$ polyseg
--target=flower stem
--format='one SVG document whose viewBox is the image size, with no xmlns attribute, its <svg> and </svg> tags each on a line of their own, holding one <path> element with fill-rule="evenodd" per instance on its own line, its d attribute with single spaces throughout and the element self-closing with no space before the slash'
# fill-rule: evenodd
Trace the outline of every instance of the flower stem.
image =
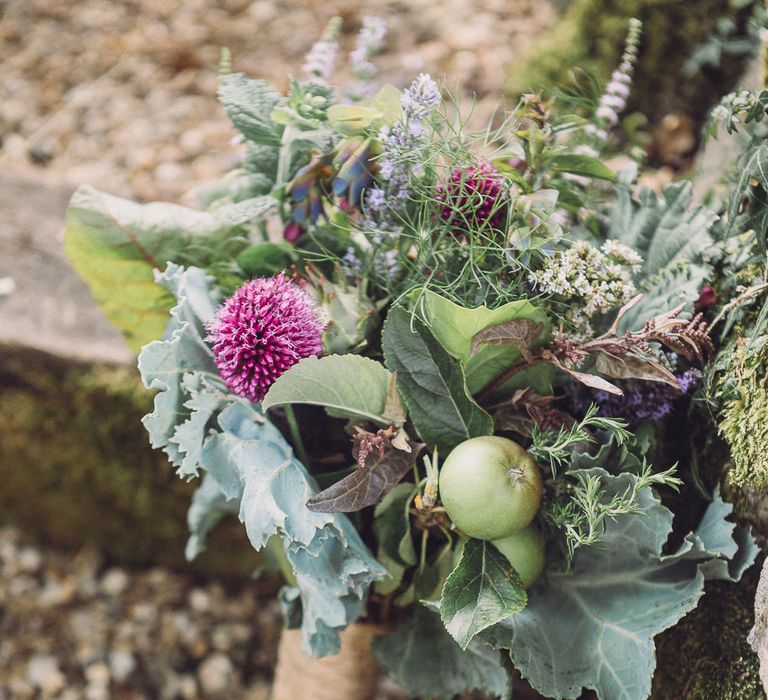
<svg viewBox="0 0 768 700">
<path fill-rule="evenodd" d="M 285 405 L 285 413 L 294 448 L 301 462 L 308 468 L 309 464 L 309 460 L 301 435 L 297 419 L 292 405 Z"/>
</svg>

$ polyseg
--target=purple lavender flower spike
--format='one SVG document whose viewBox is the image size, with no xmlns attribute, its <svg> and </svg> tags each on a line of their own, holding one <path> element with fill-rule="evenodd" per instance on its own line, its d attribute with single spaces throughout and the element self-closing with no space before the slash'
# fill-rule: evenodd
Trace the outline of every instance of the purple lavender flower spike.
<svg viewBox="0 0 768 700">
<path fill-rule="evenodd" d="M 628 381 L 623 384 L 624 395 L 620 396 L 601 391 L 595 391 L 591 398 L 599 405 L 601 415 L 625 418 L 631 427 L 635 427 L 645 420 L 657 421 L 671 413 L 677 400 L 695 389 L 701 383 L 702 375 L 700 370 L 692 368 L 675 375 L 681 390 L 677 391 L 672 387 L 658 382 L 644 381 Z M 576 402 L 583 411 L 590 402 L 581 399 Z"/>
<path fill-rule="evenodd" d="M 207 340 L 211 342 L 216 365 L 227 386 L 236 394 L 256 402 L 260 401 L 274 382 L 292 366 L 305 357 L 321 355 L 322 349 L 322 336 L 325 326 L 318 315 L 314 301 L 297 285 L 281 274 L 271 278 L 259 278 L 248 281 L 218 307 L 215 320 L 209 323 Z"/>
</svg>

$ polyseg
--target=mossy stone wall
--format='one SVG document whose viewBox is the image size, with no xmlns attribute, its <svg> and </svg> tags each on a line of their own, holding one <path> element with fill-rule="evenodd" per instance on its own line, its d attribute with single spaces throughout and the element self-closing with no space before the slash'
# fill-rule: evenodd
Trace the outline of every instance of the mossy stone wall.
<svg viewBox="0 0 768 700">
<path fill-rule="evenodd" d="M 750 9 L 735 10 L 729 0 L 572 0 L 554 29 L 528 53 L 510 67 L 508 89 L 513 95 L 540 90 L 542 85 L 566 84 L 570 81 L 569 74 L 575 67 L 586 70 L 605 84 L 618 64 L 631 16 L 644 21 L 638 62 L 628 112 L 639 111 L 657 123 L 665 114 L 681 112 L 691 116 L 696 124 L 700 124 L 712 106 L 735 85 L 744 68 L 744 58 L 724 56 L 719 68 L 706 68 L 693 77 L 684 77 L 683 66 L 696 47 L 712 36 L 718 22 L 722 17 L 730 17 L 743 28 Z"/>
<path fill-rule="evenodd" d="M 140 418 L 151 409 L 151 394 L 143 388 L 134 368 L 76 363 L 26 348 L 0 345 L 0 522 L 14 525 L 39 541 L 70 549 L 87 545 L 96 546 L 113 560 L 129 565 L 162 564 L 218 576 L 247 576 L 259 562 L 239 523 L 233 520 L 221 524 L 203 555 L 191 565 L 184 562 L 184 546 L 187 536 L 186 511 L 195 484 L 182 482 L 162 452 L 151 449 Z"/>
</svg>

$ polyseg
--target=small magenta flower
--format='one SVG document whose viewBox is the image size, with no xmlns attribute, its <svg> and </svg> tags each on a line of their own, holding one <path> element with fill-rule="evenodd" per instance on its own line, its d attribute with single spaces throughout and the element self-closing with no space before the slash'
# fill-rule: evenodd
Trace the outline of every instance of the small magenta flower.
<svg viewBox="0 0 768 700">
<path fill-rule="evenodd" d="M 211 342 L 216 365 L 227 386 L 236 394 L 256 402 L 263 398 L 272 384 L 292 366 L 305 357 L 321 355 L 322 349 L 322 337 L 325 326 L 318 314 L 314 301 L 298 286 L 281 274 L 271 278 L 259 278 L 248 281 L 218 307 L 215 320 L 209 323 L 207 340 Z"/>
<path fill-rule="evenodd" d="M 489 226 L 494 229 L 501 230 L 505 228 L 508 208 L 506 198 L 508 194 L 503 177 L 495 167 L 488 163 L 481 163 L 474 167 L 457 168 L 452 172 L 449 183 L 438 190 L 437 199 L 443 203 L 440 217 L 458 233 L 479 229 Z"/>
</svg>

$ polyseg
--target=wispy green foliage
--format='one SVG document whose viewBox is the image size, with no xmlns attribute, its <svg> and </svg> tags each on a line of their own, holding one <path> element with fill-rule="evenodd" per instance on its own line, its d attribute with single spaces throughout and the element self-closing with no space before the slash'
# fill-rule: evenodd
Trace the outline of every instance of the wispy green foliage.
<svg viewBox="0 0 768 700">
<path fill-rule="evenodd" d="M 594 431 L 599 430 L 606 431 L 613 437 L 617 444 L 622 445 L 632 436 L 627 429 L 625 421 L 621 419 L 611 418 L 598 415 L 599 407 L 592 403 L 581 420 L 575 422 L 567 428 L 561 428 L 557 434 L 547 430 L 542 430 L 538 425 L 534 425 L 532 437 L 532 444 L 528 451 L 541 463 L 549 465 L 553 478 L 571 461 L 574 452 L 579 445 L 595 444 L 597 440 Z"/>
<path fill-rule="evenodd" d="M 716 217 L 714 213 L 702 207 L 691 208 L 693 194 L 690 182 L 666 184 L 660 197 L 649 189 L 641 189 L 636 200 L 630 188 L 622 185 L 617 188 L 616 200 L 612 208 L 608 232 L 609 238 L 615 238 L 637 250 L 645 258 L 639 288 L 644 294 L 643 299 L 626 314 L 622 321 L 622 328 L 636 330 L 646 320 L 681 303 L 694 301 L 712 271 L 707 259 L 713 240 L 709 232 Z"/>
</svg>

